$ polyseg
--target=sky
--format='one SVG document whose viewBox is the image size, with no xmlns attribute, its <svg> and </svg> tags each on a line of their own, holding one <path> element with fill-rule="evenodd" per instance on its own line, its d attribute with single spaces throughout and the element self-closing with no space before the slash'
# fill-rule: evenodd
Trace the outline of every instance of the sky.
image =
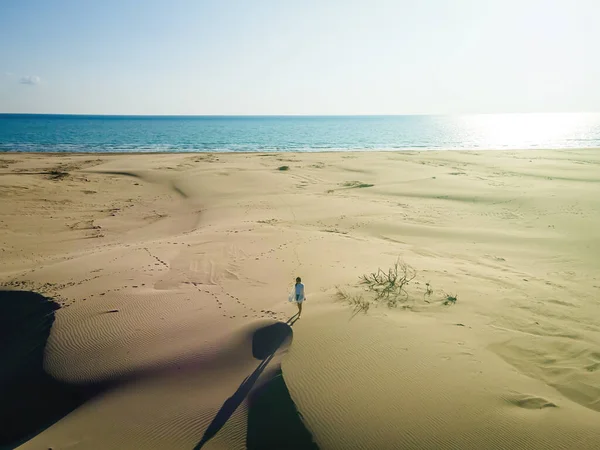
<svg viewBox="0 0 600 450">
<path fill-rule="evenodd" d="M 0 0 L 0 112 L 13 113 L 214 115 L 311 114 L 435 114 L 600 111 L 600 0 L 360 0 L 4 0 Z"/>
</svg>

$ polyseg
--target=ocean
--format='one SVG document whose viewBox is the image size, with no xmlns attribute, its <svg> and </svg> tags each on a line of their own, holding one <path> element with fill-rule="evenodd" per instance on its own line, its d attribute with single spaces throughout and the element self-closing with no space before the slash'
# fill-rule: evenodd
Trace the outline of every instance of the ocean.
<svg viewBox="0 0 600 450">
<path fill-rule="evenodd" d="M 197 152 L 342 151 L 365 150 L 438 150 L 537 149 L 600 148 L 600 114 L 594 113 L 492 114 L 453 116 L 431 116 L 425 115 L 403 116 L 100 116 L 0 114 L 0 151 L 39 152 Z"/>
</svg>

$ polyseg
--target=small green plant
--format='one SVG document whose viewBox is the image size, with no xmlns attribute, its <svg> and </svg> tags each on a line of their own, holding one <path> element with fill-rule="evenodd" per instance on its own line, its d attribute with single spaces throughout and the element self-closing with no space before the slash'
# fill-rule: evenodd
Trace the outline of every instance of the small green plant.
<svg viewBox="0 0 600 450">
<path fill-rule="evenodd" d="M 274 218 L 271 219 L 259 220 L 258 219 L 257 223 L 265 224 L 269 224 L 272 225 L 278 222 L 278 220 Z"/>
<path fill-rule="evenodd" d="M 278 167 L 278 170 L 281 171 L 286 171 L 290 169 L 290 167 L 285 165 L 283 166 Z"/>
<path fill-rule="evenodd" d="M 344 183 L 341 185 L 347 188 L 363 188 L 372 187 L 375 185 L 371 184 L 363 183 L 359 181 L 349 181 Z"/>
<path fill-rule="evenodd" d="M 376 294 L 376 301 L 383 301 L 387 303 L 388 307 L 393 307 L 397 306 L 398 302 L 406 300 L 409 297 L 405 287 L 416 277 L 416 270 L 404 262 L 397 260 L 395 264 L 386 272 L 379 268 L 377 272 L 362 276 L 360 280 L 360 284 L 364 285 L 366 289 Z"/>
<path fill-rule="evenodd" d="M 357 294 L 351 295 L 344 291 L 338 287 L 337 294 L 336 294 L 339 301 L 342 301 L 350 305 L 353 309 L 355 315 L 361 312 L 365 314 L 367 313 L 370 307 L 372 302 L 366 299 L 364 299 L 362 294 Z"/>
<path fill-rule="evenodd" d="M 453 294 L 445 294 L 445 300 L 443 301 L 443 305 L 453 305 L 455 304 L 457 300 L 457 296 Z"/>
<path fill-rule="evenodd" d="M 371 302 L 363 298 L 362 295 L 355 295 L 350 298 L 349 301 L 350 306 L 352 306 L 355 314 L 362 313 L 366 314 L 371 306 Z"/>
<path fill-rule="evenodd" d="M 54 180 L 59 180 L 69 175 L 69 173 L 58 170 L 52 170 L 48 172 L 47 171 L 48 177 L 49 179 Z"/>
</svg>

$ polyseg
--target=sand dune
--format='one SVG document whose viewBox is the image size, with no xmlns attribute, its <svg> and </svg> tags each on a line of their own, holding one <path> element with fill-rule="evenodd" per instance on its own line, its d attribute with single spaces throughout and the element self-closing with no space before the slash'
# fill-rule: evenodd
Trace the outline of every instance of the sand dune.
<svg viewBox="0 0 600 450">
<path fill-rule="evenodd" d="M 2 308 L 3 367 L 0 446 L 8 448 L 426 448 L 597 448 L 600 435 L 600 304 L 600 209 L 598 202 L 600 151 L 546 151 L 522 152 L 424 152 L 260 154 L 59 155 L 0 154 L 0 301 Z M 389 267 L 400 258 L 417 271 L 406 298 L 396 307 L 372 306 L 366 315 L 337 299 L 338 290 L 370 298 L 358 282 L 361 275 Z M 295 309 L 286 296 L 297 274 L 306 282 L 308 298 L 301 321 L 294 320 Z M 458 298 L 455 304 L 442 304 L 449 293 Z"/>
</svg>

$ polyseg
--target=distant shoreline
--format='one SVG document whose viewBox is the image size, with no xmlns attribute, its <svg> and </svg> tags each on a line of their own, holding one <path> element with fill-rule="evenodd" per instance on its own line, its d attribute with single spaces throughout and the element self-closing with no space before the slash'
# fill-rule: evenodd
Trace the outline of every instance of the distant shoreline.
<svg viewBox="0 0 600 450">
<path fill-rule="evenodd" d="M 67 151 L 63 152 L 57 151 L 50 152 L 42 151 L 4 151 L 0 150 L 0 155 L 26 155 L 69 156 L 87 156 L 91 155 L 106 156 L 125 156 L 170 155 L 218 154 L 235 155 L 278 156 L 287 155 L 287 156 L 307 154 L 339 154 L 343 153 L 362 154 L 395 153 L 468 153 L 489 152 L 500 153 L 504 152 L 508 153 L 521 152 L 545 152 L 549 151 L 556 152 L 600 151 L 600 147 L 591 147 L 589 148 L 547 148 L 525 149 L 516 148 L 504 149 L 415 149 L 378 149 L 370 150 L 366 149 L 346 150 L 320 150 L 298 151 L 269 150 L 257 151 L 238 151 L 212 150 L 184 151 L 180 150 L 166 151 L 116 151 L 112 152 L 108 151 L 95 152 L 91 151 Z"/>
</svg>

